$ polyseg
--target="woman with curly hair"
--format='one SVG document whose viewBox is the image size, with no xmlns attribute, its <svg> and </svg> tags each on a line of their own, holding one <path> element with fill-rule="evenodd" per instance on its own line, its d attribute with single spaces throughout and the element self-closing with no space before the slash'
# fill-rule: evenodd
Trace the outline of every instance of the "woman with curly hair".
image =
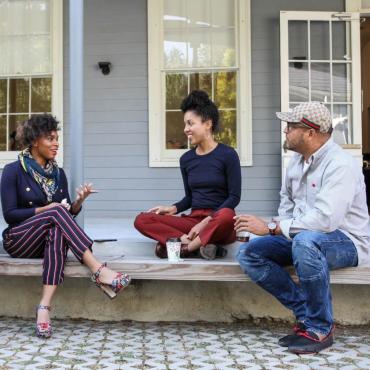
<svg viewBox="0 0 370 370">
<path fill-rule="evenodd" d="M 55 160 L 59 146 L 58 141 L 58 121 L 52 116 L 48 114 L 33 115 L 32 117 L 18 126 L 17 137 L 24 149 L 19 155 L 18 160 L 5 166 L 3 172 L 1 180 L 1 199 L 4 218 L 9 225 L 3 232 L 4 248 L 11 257 L 20 258 L 43 258 L 43 288 L 40 302 L 36 309 L 36 332 L 38 336 L 45 338 L 51 337 L 52 328 L 49 316 L 52 300 L 57 288 L 64 281 L 64 268 L 68 250 L 72 252 L 79 262 L 86 265 L 92 272 L 92 279 L 110 298 L 114 298 L 116 294 L 129 284 L 130 280 L 128 275 L 112 271 L 94 257 L 92 253 L 92 246 L 93 242 L 77 224 L 73 218 L 80 212 L 83 201 L 94 191 L 91 184 L 86 184 L 77 188 L 77 196 L 75 201 L 71 203 L 66 176 L 62 168 L 59 168 Z"/>
<path fill-rule="evenodd" d="M 165 245 L 167 239 L 175 237 L 181 239 L 181 257 L 191 256 L 198 250 L 204 259 L 214 259 L 218 250 L 217 245 L 235 242 L 234 222 L 233 218 L 235 214 L 234 209 L 240 201 L 241 189 L 241 173 L 239 157 L 234 149 L 216 141 L 213 134 L 217 131 L 219 123 L 219 113 L 217 107 L 204 91 L 195 90 L 184 99 L 181 105 L 181 109 L 184 114 L 184 132 L 193 148 L 186 152 L 180 159 L 180 165 L 185 191 L 185 195 L 182 200 L 170 206 L 159 205 L 137 216 L 135 222 L 135 227 L 143 234 L 157 241 L 155 253 L 159 258 L 167 258 L 167 253 Z M 179 217 L 173 216 L 182 212 L 190 208 L 192 213 Z"/>
</svg>

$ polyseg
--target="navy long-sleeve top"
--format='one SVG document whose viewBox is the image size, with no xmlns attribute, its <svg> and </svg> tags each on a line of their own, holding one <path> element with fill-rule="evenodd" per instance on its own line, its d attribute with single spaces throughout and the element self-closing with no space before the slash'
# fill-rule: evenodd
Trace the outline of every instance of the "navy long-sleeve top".
<svg viewBox="0 0 370 370">
<path fill-rule="evenodd" d="M 185 191 L 185 197 L 180 201 L 174 204 L 177 208 L 178 213 L 190 208 L 195 209 L 211 209 L 216 211 L 222 208 L 229 208 L 233 209 L 240 203 L 241 189 L 241 172 L 240 163 L 238 155 L 234 149 L 226 145 L 219 143 L 215 149 L 204 155 L 198 155 L 195 149 L 190 150 L 181 156 L 180 161 L 180 165 Z"/>
<path fill-rule="evenodd" d="M 44 206 L 48 204 L 46 196 L 39 185 L 29 174 L 25 172 L 19 160 L 5 166 L 2 174 L 1 183 L 1 199 L 3 215 L 6 222 L 12 227 L 35 215 L 36 208 Z M 52 198 L 52 202 L 56 202 L 60 203 L 65 197 L 70 205 L 71 203 L 68 188 L 67 178 L 62 168 L 60 168 L 60 180 L 58 189 Z"/>
</svg>

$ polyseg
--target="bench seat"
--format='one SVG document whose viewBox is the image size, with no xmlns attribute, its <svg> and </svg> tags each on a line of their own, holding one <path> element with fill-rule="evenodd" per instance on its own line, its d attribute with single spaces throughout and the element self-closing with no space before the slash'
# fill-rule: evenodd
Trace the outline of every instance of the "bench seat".
<svg viewBox="0 0 370 370">
<path fill-rule="evenodd" d="M 116 242 L 94 243 L 94 253 L 99 260 L 108 262 L 109 266 L 118 271 L 122 271 L 131 275 L 132 279 L 163 280 L 185 280 L 208 281 L 251 281 L 248 277 L 242 272 L 235 258 L 239 246 L 238 242 L 228 246 L 228 254 L 226 258 L 209 261 L 198 259 L 187 259 L 179 263 L 170 263 L 166 260 L 158 259 L 154 254 L 154 244 L 150 241 L 143 241 L 137 242 L 130 240 L 120 240 Z M 4 251 L 0 249 L 0 275 L 15 276 L 41 276 L 42 270 L 42 259 L 21 259 L 9 257 Z M 331 284 L 370 284 L 370 268 L 347 268 L 331 272 Z M 69 254 L 65 270 L 65 276 L 72 277 L 88 277 L 90 274 L 88 269 L 77 261 L 74 256 Z M 291 272 L 294 278 L 292 267 Z"/>
</svg>

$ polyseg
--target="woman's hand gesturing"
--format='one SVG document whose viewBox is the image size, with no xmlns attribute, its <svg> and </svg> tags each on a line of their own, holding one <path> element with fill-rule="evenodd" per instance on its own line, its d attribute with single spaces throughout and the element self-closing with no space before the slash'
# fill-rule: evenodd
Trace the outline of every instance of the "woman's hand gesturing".
<svg viewBox="0 0 370 370">
<path fill-rule="evenodd" d="M 97 193 L 97 191 L 93 189 L 93 187 L 92 183 L 87 183 L 89 184 L 80 185 L 76 190 L 77 195 L 76 202 L 80 202 L 82 203 L 89 195 L 93 193 Z"/>
<path fill-rule="evenodd" d="M 173 206 L 163 206 L 159 205 L 148 210 L 147 212 L 150 212 L 163 215 L 173 215 L 177 213 L 177 209 L 176 206 L 172 205 Z"/>
<path fill-rule="evenodd" d="M 90 183 L 79 186 L 76 190 L 77 194 L 77 196 L 76 200 L 72 203 L 71 208 L 71 213 L 76 215 L 79 211 L 81 207 L 83 202 L 89 195 L 93 193 L 97 193 L 97 191 L 93 189 L 93 185 Z"/>
</svg>

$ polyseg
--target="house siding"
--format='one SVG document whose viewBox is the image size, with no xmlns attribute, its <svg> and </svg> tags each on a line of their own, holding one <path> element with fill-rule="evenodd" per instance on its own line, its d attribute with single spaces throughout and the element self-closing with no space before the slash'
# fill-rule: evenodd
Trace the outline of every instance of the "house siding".
<svg viewBox="0 0 370 370">
<path fill-rule="evenodd" d="M 171 204 L 183 197 L 183 186 L 179 168 L 149 168 L 148 139 L 148 79 L 147 56 L 147 0 L 90 0 L 85 2 L 85 50 L 84 54 L 85 76 L 84 102 L 85 106 L 84 152 L 85 174 L 86 181 L 93 182 L 99 193 L 91 196 L 85 206 L 86 216 L 107 214 L 120 216 L 133 215 L 157 204 Z M 251 0 L 252 76 L 253 167 L 242 167 L 242 198 L 237 212 L 248 212 L 260 215 L 274 215 L 277 211 L 281 178 L 280 143 L 280 124 L 274 117 L 280 106 L 279 14 L 280 10 L 343 11 L 345 7 L 344 0 L 273 0 Z M 71 160 L 69 112 L 68 4 L 65 0 L 64 26 L 64 166 L 67 171 Z M 110 61 L 113 67 L 109 75 L 104 77 L 97 67 L 97 61 Z"/>
</svg>

